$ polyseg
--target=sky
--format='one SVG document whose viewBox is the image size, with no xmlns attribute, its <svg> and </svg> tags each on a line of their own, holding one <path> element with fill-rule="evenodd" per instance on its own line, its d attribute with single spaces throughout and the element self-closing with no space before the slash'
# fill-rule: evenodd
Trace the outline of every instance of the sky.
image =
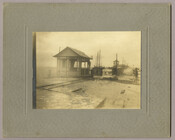
<svg viewBox="0 0 175 140">
<path fill-rule="evenodd" d="M 118 55 L 118 59 L 120 64 L 124 63 L 129 65 L 130 66 L 139 67 L 140 69 L 141 57 L 141 31 L 112 31 L 108 32 L 37 32 L 36 35 L 36 47 L 37 67 L 56 67 L 57 63 L 56 58 L 52 56 L 57 54 L 60 48 L 62 50 L 67 47 L 71 47 L 79 50 L 83 52 L 89 56 L 94 58 L 91 61 L 91 66 L 94 66 L 96 62 L 96 56 L 98 51 L 101 50 L 101 60 L 102 66 L 109 67 L 113 66 L 113 62 L 116 58 L 116 54 Z"/>
</svg>

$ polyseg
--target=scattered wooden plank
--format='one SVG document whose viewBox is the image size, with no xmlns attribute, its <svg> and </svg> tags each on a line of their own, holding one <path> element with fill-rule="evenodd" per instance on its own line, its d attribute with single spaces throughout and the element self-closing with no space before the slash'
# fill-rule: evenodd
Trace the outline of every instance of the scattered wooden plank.
<svg viewBox="0 0 175 140">
<path fill-rule="evenodd" d="M 104 107 L 105 103 L 107 99 L 108 98 L 104 98 L 97 106 L 96 108 L 100 108 Z"/>
</svg>

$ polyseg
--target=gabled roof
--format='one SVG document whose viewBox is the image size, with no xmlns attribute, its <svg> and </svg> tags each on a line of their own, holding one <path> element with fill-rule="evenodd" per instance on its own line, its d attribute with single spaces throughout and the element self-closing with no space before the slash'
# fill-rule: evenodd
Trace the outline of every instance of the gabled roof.
<svg viewBox="0 0 175 140">
<path fill-rule="evenodd" d="M 78 55 L 78 56 L 90 59 L 90 57 L 85 54 L 85 53 L 81 51 L 70 47 L 67 47 L 60 52 L 54 56 L 52 57 L 59 57 L 60 54 L 63 53 L 64 50 L 69 49 Z"/>
</svg>

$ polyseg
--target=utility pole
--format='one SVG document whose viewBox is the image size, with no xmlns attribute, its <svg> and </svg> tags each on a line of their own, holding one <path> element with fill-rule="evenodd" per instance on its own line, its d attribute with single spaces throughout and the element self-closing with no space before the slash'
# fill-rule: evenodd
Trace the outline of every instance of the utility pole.
<svg viewBox="0 0 175 140">
<path fill-rule="evenodd" d="M 117 67 L 118 57 L 117 52 L 116 54 L 116 65 Z"/>
<path fill-rule="evenodd" d="M 115 75 L 117 75 L 118 71 L 118 56 L 116 52 L 116 57 L 115 70 Z"/>
<path fill-rule="evenodd" d="M 118 56 L 116 52 L 116 61 L 118 61 Z"/>
<path fill-rule="evenodd" d="M 96 65 L 98 68 L 98 51 L 97 54 L 96 61 Z"/>
<path fill-rule="evenodd" d="M 102 65 L 102 59 L 101 55 L 101 51 L 100 49 L 100 53 L 101 61 L 101 67 Z"/>
<path fill-rule="evenodd" d="M 99 50 L 99 68 L 101 66 L 100 63 L 101 59 L 100 61 L 101 57 L 101 50 Z"/>
</svg>

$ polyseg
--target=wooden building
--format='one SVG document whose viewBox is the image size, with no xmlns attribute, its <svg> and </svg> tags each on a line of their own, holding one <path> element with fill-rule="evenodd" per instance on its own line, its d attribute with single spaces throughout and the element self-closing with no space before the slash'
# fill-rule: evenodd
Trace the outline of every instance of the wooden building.
<svg viewBox="0 0 175 140">
<path fill-rule="evenodd" d="M 53 57 L 56 57 L 57 59 L 57 71 L 58 77 L 81 77 L 90 76 L 90 68 L 91 64 L 90 60 L 91 58 L 89 57 L 84 53 L 76 49 L 68 47 L 67 47 L 60 52 Z"/>
</svg>

